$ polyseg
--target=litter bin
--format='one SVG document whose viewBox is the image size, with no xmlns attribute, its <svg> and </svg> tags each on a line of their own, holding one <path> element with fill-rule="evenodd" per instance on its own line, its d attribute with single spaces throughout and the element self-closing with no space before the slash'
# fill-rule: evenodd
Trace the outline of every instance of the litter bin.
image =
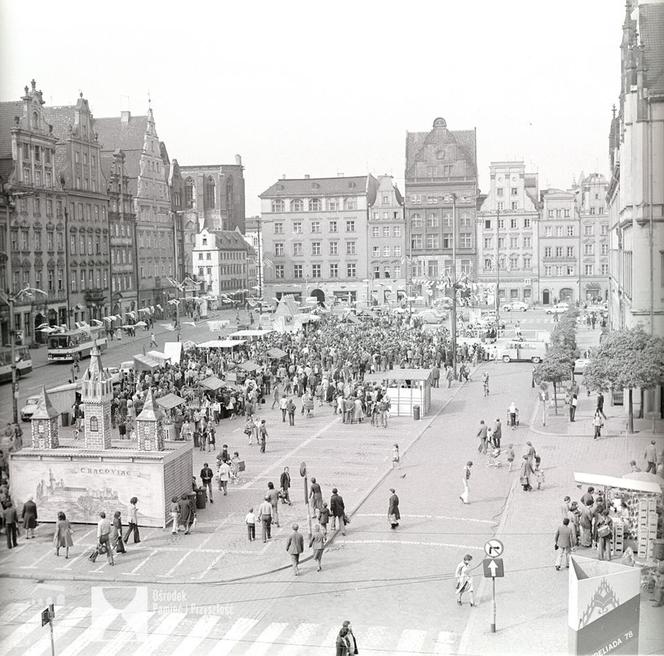
<svg viewBox="0 0 664 656">
<path fill-rule="evenodd" d="M 207 492 L 205 488 L 199 487 L 196 491 L 196 509 L 205 509 L 207 502 Z"/>
<path fill-rule="evenodd" d="M 63 412 L 62 414 L 61 412 L 62 426 L 67 428 L 70 424 L 70 416 L 69 412 Z"/>
<path fill-rule="evenodd" d="M 413 417 L 415 421 L 420 420 L 420 406 L 418 405 L 414 405 L 413 408 Z"/>
</svg>

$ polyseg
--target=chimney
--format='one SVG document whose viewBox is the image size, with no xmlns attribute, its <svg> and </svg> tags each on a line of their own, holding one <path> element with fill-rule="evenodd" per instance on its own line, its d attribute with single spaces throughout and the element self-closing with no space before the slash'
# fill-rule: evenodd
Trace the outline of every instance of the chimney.
<svg viewBox="0 0 664 656">
<path fill-rule="evenodd" d="M 281 177 L 282 180 L 285 180 L 286 179 L 286 175 L 284 172 Z"/>
<path fill-rule="evenodd" d="M 337 177 L 344 177 L 344 173 L 338 171 L 337 173 Z"/>
<path fill-rule="evenodd" d="M 235 156 L 235 161 L 236 165 L 241 166 L 242 166 L 242 159 L 241 155 L 237 154 Z"/>
<path fill-rule="evenodd" d="M 124 124 L 128 124 L 130 120 L 130 111 L 126 110 L 128 111 L 121 111 L 121 123 Z"/>
<path fill-rule="evenodd" d="M 306 180 L 310 179 L 310 174 L 304 174 L 304 179 L 308 179 Z"/>
</svg>

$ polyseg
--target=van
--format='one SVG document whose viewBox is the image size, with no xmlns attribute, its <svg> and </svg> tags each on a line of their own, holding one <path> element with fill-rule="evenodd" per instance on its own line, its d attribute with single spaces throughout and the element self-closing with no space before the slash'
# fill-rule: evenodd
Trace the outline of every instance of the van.
<svg viewBox="0 0 664 656">
<path fill-rule="evenodd" d="M 546 342 L 536 341 L 522 341 L 514 340 L 499 344 L 498 357 L 507 363 L 514 361 L 528 361 L 536 364 L 540 362 L 545 358 L 547 351 L 547 346 Z"/>
</svg>

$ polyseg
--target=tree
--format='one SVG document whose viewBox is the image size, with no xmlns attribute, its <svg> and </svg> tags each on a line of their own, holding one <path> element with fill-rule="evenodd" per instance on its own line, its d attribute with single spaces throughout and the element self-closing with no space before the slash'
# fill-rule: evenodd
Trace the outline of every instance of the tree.
<svg viewBox="0 0 664 656">
<path fill-rule="evenodd" d="M 557 415 L 557 385 L 572 374 L 574 366 L 574 357 L 569 351 L 554 344 L 547 354 L 545 359 L 535 367 L 534 376 L 540 380 L 553 383 L 554 393 L 554 411 Z"/>
<path fill-rule="evenodd" d="M 609 333 L 599 347 L 584 373 L 586 384 L 589 388 L 599 390 L 628 389 L 628 433 L 634 433 L 633 388 L 650 389 L 664 381 L 664 339 L 647 334 L 640 326 L 636 328 Z"/>
</svg>

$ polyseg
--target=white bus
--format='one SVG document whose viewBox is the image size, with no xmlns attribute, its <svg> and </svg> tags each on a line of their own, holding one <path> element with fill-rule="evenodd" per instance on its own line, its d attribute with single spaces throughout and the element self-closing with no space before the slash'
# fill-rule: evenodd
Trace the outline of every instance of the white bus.
<svg viewBox="0 0 664 656">
<path fill-rule="evenodd" d="M 548 346 L 546 342 L 540 341 L 526 341 L 513 340 L 505 342 L 498 343 L 497 357 L 508 363 L 512 361 L 528 361 L 534 363 L 539 363 L 545 358 Z"/>
<path fill-rule="evenodd" d="M 50 334 L 48 338 L 48 345 L 47 356 L 49 362 L 59 362 L 72 361 L 88 357 L 95 343 L 100 351 L 104 351 L 107 346 L 107 340 L 104 327 L 98 326 L 87 326 L 87 327 Z"/>
</svg>

